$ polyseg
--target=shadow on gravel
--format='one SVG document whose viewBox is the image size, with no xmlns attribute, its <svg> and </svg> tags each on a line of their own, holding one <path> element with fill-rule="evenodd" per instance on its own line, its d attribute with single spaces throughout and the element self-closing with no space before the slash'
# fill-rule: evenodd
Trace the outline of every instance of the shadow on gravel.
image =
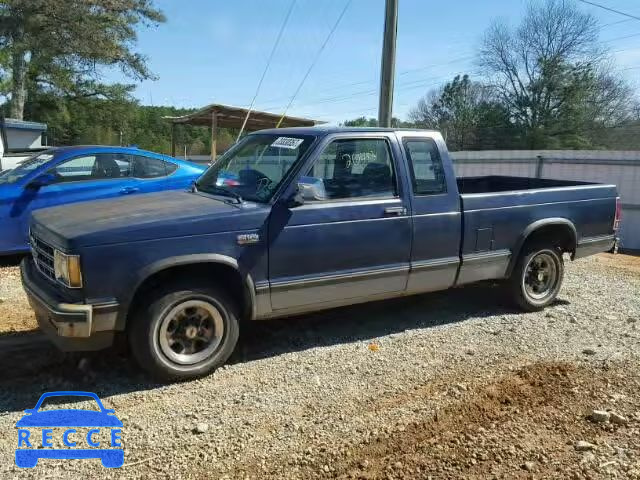
<svg viewBox="0 0 640 480">
<path fill-rule="evenodd" d="M 0 256 L 0 268 L 5 267 L 18 266 L 23 258 L 27 255 L 25 254 L 21 254 L 23 255 L 18 255 Z"/>
<path fill-rule="evenodd" d="M 479 318 L 517 312 L 509 306 L 501 289 L 487 285 L 477 285 L 448 291 L 352 306 L 314 314 L 283 319 L 254 322 L 247 326 L 229 363 L 236 364 L 319 347 L 361 341 L 370 341 L 383 336 L 410 330 L 428 328 L 465 321 L 470 318 Z M 95 392 L 102 398 L 117 394 L 156 388 L 162 384 L 151 381 L 133 365 L 132 361 L 122 352 L 108 351 L 89 353 L 62 353 L 55 349 L 42 335 L 27 332 L 10 336 L 12 341 L 22 341 L 22 347 L 8 349 L 2 345 L 8 338 L 0 339 L 0 412 L 17 411 L 32 407 L 43 392 L 59 390 L 83 390 Z"/>
</svg>

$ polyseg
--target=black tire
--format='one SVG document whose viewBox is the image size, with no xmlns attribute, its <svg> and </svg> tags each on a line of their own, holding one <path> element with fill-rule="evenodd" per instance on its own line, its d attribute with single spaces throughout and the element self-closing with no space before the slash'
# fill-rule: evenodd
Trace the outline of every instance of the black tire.
<svg viewBox="0 0 640 480">
<path fill-rule="evenodd" d="M 534 243 L 525 246 L 517 261 L 509 280 L 509 289 L 512 298 L 519 308 L 528 312 L 540 311 L 555 301 L 561 287 L 564 275 L 564 265 L 561 248 L 539 243 Z M 545 275 L 546 269 L 538 267 L 540 264 L 544 265 L 547 263 L 551 264 L 550 268 L 553 272 L 554 278 L 547 281 Z M 539 275 L 536 269 L 540 269 Z"/>
<path fill-rule="evenodd" d="M 185 380 L 199 377 L 209 374 L 226 362 L 236 346 L 239 334 L 238 307 L 223 290 L 198 282 L 177 282 L 143 296 L 132 316 L 129 320 L 128 331 L 129 346 L 137 363 L 156 378 L 165 381 Z M 193 362 L 185 363 L 183 357 L 188 359 L 189 355 L 174 351 L 170 337 L 180 337 L 176 351 L 189 342 L 193 344 L 207 347 L 190 355 Z M 211 328 L 196 327 L 198 320 L 188 316 L 189 310 L 198 309 L 198 318 L 209 315 L 211 309 Z M 213 330 L 212 339 L 209 345 L 198 339 L 188 338 L 187 329 L 191 332 L 196 328 L 196 336 L 203 331 Z M 214 309 L 220 315 L 213 315 Z M 208 351 L 215 343 L 215 349 Z"/>
</svg>

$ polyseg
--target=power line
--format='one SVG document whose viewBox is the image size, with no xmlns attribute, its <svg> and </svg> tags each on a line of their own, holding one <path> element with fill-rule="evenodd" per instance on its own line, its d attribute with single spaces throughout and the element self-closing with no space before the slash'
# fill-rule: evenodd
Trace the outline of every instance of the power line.
<svg viewBox="0 0 640 480">
<path fill-rule="evenodd" d="M 320 57 L 326 46 L 336 30 L 340 22 L 344 16 L 352 0 L 348 0 L 322 45 L 321 46 L 297 88 L 284 111 L 276 127 L 277 128 L 280 126 L 288 110 L 297 96 L 316 63 Z"/>
<path fill-rule="evenodd" d="M 409 69 L 401 71 L 397 75 L 398 77 L 424 70 L 466 61 L 473 59 L 475 56 L 466 56 L 443 62 L 435 63 L 416 68 Z M 337 90 L 341 90 L 347 87 L 372 84 L 375 84 L 377 80 L 365 80 L 351 83 L 334 85 L 317 91 L 318 93 L 325 92 L 331 92 Z M 275 97 L 262 102 L 267 105 L 284 100 L 289 97 Z M 269 108 L 280 108 L 278 107 L 264 107 L 265 110 L 269 110 Z M 439 78 L 437 77 L 427 77 L 430 78 Z M 377 93 L 377 89 L 373 91 Z"/>
<path fill-rule="evenodd" d="M 241 128 L 237 138 L 237 142 L 239 140 L 245 128 L 254 105 L 273 58 L 281 39 L 289 19 L 296 3 L 296 0 L 293 0 L 287 12 L 267 61 L 267 63 L 260 79 L 254 96 L 249 107 Z"/>
<path fill-rule="evenodd" d="M 602 28 L 619 24 L 631 21 L 632 19 L 624 19 L 622 20 L 616 21 L 601 25 Z"/>
<path fill-rule="evenodd" d="M 620 40 L 622 40 L 634 37 L 640 36 L 640 33 L 633 33 L 635 34 L 631 34 L 623 36 L 613 38 L 605 40 L 603 40 L 604 43 L 608 43 Z"/>
<path fill-rule="evenodd" d="M 601 9 L 621 15 L 633 19 L 640 21 L 640 16 L 637 16 L 620 11 L 600 4 L 586 0 L 577 0 L 582 3 L 591 5 Z"/>
</svg>

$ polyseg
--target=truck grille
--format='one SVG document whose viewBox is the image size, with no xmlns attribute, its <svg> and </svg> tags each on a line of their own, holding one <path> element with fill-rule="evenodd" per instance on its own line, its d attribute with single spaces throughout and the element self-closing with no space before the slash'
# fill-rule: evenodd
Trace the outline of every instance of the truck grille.
<svg viewBox="0 0 640 480">
<path fill-rule="evenodd" d="M 32 234 L 30 236 L 31 250 L 35 265 L 40 272 L 48 278 L 54 281 L 56 280 L 54 266 L 54 248 L 45 242 L 39 239 Z"/>
</svg>

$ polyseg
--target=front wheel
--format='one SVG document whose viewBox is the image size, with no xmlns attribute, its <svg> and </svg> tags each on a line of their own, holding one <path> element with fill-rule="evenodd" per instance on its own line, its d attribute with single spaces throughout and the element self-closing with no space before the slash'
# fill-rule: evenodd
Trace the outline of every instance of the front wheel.
<svg viewBox="0 0 640 480">
<path fill-rule="evenodd" d="M 509 280 L 512 297 L 519 307 L 526 311 L 540 311 L 555 300 L 560 290 L 564 275 L 564 265 L 562 257 L 562 252 L 559 248 L 540 245 L 531 245 L 525 249 L 518 260 Z"/>
<path fill-rule="evenodd" d="M 194 284 L 173 284 L 143 300 L 146 304 L 139 307 L 133 317 L 129 332 L 129 341 L 131 350 L 139 365 L 156 377 L 165 380 L 175 380 L 195 378 L 208 374 L 225 363 L 235 348 L 239 334 L 239 324 L 236 304 L 223 291 L 210 286 Z"/>
</svg>

